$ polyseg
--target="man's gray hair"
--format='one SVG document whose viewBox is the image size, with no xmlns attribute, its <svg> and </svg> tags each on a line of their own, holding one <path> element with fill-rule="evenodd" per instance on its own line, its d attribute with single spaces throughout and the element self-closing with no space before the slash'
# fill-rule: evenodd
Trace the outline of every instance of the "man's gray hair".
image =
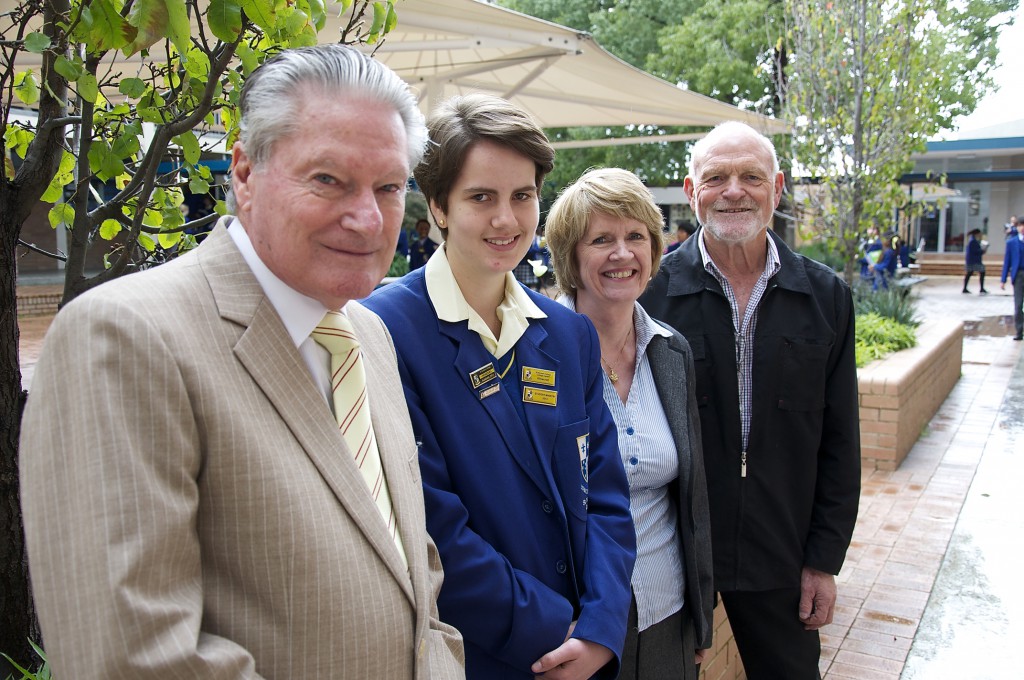
<svg viewBox="0 0 1024 680">
<path fill-rule="evenodd" d="M 779 171 L 779 164 L 777 154 L 773 142 L 748 124 L 737 121 L 726 121 L 718 125 L 692 146 L 691 150 L 689 176 L 696 178 L 698 165 L 704 161 L 709 148 L 715 141 L 721 138 L 727 138 L 742 135 L 748 135 L 770 153 L 772 161 L 772 172 L 773 178 Z"/>
<path fill-rule="evenodd" d="M 352 47 L 338 44 L 326 44 L 286 50 L 266 61 L 245 80 L 240 100 L 239 138 L 254 166 L 259 166 L 269 159 L 274 145 L 278 140 L 295 132 L 303 114 L 303 97 L 312 91 L 340 98 L 350 96 L 365 97 L 392 106 L 401 118 L 405 127 L 410 169 L 416 167 L 422 158 L 426 147 L 427 131 L 424 118 L 408 85 L 386 65 Z M 233 196 L 229 196 L 229 207 L 234 213 Z"/>
</svg>

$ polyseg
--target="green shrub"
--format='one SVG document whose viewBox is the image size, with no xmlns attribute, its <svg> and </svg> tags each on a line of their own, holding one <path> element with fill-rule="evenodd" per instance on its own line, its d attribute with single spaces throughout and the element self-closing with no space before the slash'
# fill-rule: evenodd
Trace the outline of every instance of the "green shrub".
<svg viewBox="0 0 1024 680">
<path fill-rule="evenodd" d="M 795 250 L 802 255 L 825 265 L 837 272 L 841 272 L 844 267 L 844 261 L 841 254 L 831 249 L 825 242 L 819 241 L 814 241 L 802 245 Z"/>
<path fill-rule="evenodd" d="M 899 322 L 876 312 L 869 312 L 856 314 L 856 344 L 855 349 L 857 366 L 861 367 L 870 362 L 888 355 L 893 352 L 912 347 L 916 345 L 916 334 L 914 326 Z"/>
<path fill-rule="evenodd" d="M 916 298 L 908 292 L 895 286 L 888 289 L 881 289 L 873 292 L 867 283 L 853 286 L 853 294 L 856 315 L 874 313 L 907 326 L 916 327 L 921 323 L 916 317 Z"/>
<path fill-rule="evenodd" d="M 30 640 L 28 641 L 42 661 L 42 664 L 37 671 L 33 672 L 22 667 L 11 659 L 7 654 L 0 654 L 2 656 L 23 675 L 16 680 L 52 680 L 50 668 L 45 653 L 40 647 Z M 7 680 L 15 680 L 14 676 L 8 676 Z"/>
<path fill-rule="evenodd" d="M 393 261 L 386 275 L 388 277 L 401 277 L 405 275 L 409 272 L 409 262 L 406 256 L 397 251 L 393 257 Z"/>
</svg>

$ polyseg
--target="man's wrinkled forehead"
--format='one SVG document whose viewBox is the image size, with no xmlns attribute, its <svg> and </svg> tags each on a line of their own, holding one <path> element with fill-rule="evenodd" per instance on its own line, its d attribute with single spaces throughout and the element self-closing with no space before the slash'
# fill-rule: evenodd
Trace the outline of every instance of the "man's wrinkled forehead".
<svg viewBox="0 0 1024 680">
<path fill-rule="evenodd" d="M 736 126 L 725 129 L 714 129 L 697 147 L 691 160 L 691 175 L 697 179 L 711 164 L 718 162 L 732 164 L 739 162 L 759 169 L 761 173 L 772 175 L 774 166 L 772 149 L 767 146 L 764 138 L 751 129 Z"/>
<path fill-rule="evenodd" d="M 691 173 L 693 180 L 698 181 L 708 176 L 727 175 L 757 175 L 771 180 L 773 173 L 773 164 L 770 154 L 756 142 L 745 144 L 739 139 L 732 143 L 711 145 L 703 156 L 695 159 Z"/>
</svg>

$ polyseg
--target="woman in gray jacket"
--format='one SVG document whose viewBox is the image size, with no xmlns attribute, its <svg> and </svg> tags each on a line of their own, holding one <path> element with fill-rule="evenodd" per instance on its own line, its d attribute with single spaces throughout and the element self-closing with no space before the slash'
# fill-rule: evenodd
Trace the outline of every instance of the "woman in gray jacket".
<svg viewBox="0 0 1024 680">
<path fill-rule="evenodd" d="M 604 395 L 618 430 L 619 448 L 629 483 L 631 508 L 637 535 L 637 559 L 631 581 L 633 595 L 620 680 L 681 678 L 695 680 L 712 636 L 713 590 L 709 516 L 691 351 L 687 341 L 675 330 L 652 319 L 636 302 L 657 270 L 663 249 L 662 216 L 649 191 L 632 172 L 614 168 L 590 170 L 564 191 L 552 207 L 545 227 L 562 303 L 589 317 L 597 329 L 605 374 Z"/>
</svg>

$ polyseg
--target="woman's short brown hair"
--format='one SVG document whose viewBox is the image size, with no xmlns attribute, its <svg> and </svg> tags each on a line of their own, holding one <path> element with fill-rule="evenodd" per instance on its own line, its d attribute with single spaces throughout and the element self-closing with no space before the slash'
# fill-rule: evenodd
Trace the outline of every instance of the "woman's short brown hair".
<svg viewBox="0 0 1024 680">
<path fill-rule="evenodd" d="M 652 249 L 652 278 L 658 270 L 664 246 L 662 214 L 648 188 L 631 172 L 617 168 L 590 169 L 564 190 L 552 206 L 546 222 L 545 235 L 554 267 L 557 284 L 561 292 L 574 298 L 581 279 L 575 252 L 577 244 L 584 238 L 591 217 L 597 213 L 619 218 L 637 220 L 647 227 Z"/>
<path fill-rule="evenodd" d="M 534 162 L 536 169 L 536 184 L 539 191 L 544 178 L 553 168 L 554 150 L 542 129 L 530 115 L 504 99 L 485 94 L 475 93 L 450 98 L 439 106 L 431 115 L 428 121 L 429 143 L 424 157 L 414 170 L 414 178 L 429 204 L 433 202 L 443 211 L 448 211 L 448 195 L 462 168 L 466 155 L 476 142 L 487 140 L 511 148 Z"/>
</svg>

